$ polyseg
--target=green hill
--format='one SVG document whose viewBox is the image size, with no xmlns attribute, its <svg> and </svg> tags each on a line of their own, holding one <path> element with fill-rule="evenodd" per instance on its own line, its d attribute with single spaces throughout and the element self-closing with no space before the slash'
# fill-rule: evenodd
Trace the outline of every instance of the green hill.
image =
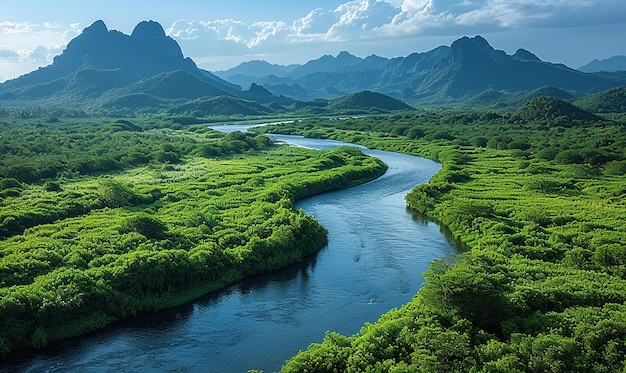
<svg viewBox="0 0 626 373">
<path fill-rule="evenodd" d="M 203 81 L 182 70 L 170 72 L 161 74 L 142 80 L 123 89 L 124 92 L 133 93 L 143 93 L 152 95 L 158 97 L 170 99 L 178 99 L 182 98 L 189 99 L 193 99 L 208 96 L 231 96 L 233 95 L 216 86 Z"/>
<path fill-rule="evenodd" d="M 622 86 L 598 93 L 580 98 L 574 102 L 576 105 L 588 111 L 595 113 L 626 113 L 626 86 Z"/>
<path fill-rule="evenodd" d="M 181 115 L 189 115 L 197 117 L 202 117 L 214 115 L 259 115 L 272 113 L 274 110 L 258 103 L 238 98 L 221 96 L 207 99 L 200 99 L 177 107 L 169 110 L 170 114 Z"/>
<path fill-rule="evenodd" d="M 521 107 L 529 101 L 535 98 L 544 96 L 548 97 L 552 97 L 567 101 L 573 100 L 576 97 L 564 90 L 551 86 L 545 86 L 532 91 L 523 91 L 512 93 L 489 90 L 482 93 L 468 100 L 460 106 L 464 108 L 500 108 Z"/>
<path fill-rule="evenodd" d="M 166 104 L 164 100 L 158 98 L 148 94 L 144 93 L 136 93 L 120 96 L 107 102 L 102 105 L 103 108 L 124 108 L 133 109 L 154 108 L 158 108 L 162 107 Z"/>
<path fill-rule="evenodd" d="M 548 121 L 560 126 L 569 127 L 573 126 L 578 121 L 597 121 L 601 119 L 597 116 L 570 103 L 553 97 L 542 96 L 531 100 L 518 110 L 514 116 L 515 119 L 520 119 L 525 122 Z"/>
<path fill-rule="evenodd" d="M 327 109 L 337 111 L 344 111 L 348 112 L 355 111 L 364 112 L 362 111 L 381 113 L 404 110 L 413 110 L 414 108 L 397 99 L 379 93 L 368 91 L 363 91 L 335 99 L 329 100 L 328 103 Z"/>
</svg>

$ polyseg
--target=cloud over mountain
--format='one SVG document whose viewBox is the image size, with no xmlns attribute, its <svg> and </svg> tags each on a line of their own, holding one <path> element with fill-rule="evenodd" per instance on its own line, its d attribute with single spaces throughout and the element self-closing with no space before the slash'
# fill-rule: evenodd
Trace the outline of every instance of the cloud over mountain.
<svg viewBox="0 0 626 373">
<path fill-rule="evenodd" d="M 240 52 L 242 47 L 259 52 L 301 43 L 320 43 L 383 39 L 390 36 L 431 35 L 446 35 L 454 36 L 488 29 L 492 30 L 529 27 L 560 27 L 594 25 L 600 22 L 621 22 L 616 15 L 626 13 L 626 2 L 619 0 L 604 0 L 594 1 L 586 0 L 556 1 L 536 0 L 479 0 L 459 2 L 440 0 L 405 0 L 401 3 L 381 0 L 354 0 L 343 3 L 334 9 L 315 8 L 297 20 L 276 20 L 248 23 L 232 19 L 224 20 L 180 20 L 168 27 L 168 33 L 188 46 L 195 44 L 224 47 L 228 50 Z"/>
</svg>

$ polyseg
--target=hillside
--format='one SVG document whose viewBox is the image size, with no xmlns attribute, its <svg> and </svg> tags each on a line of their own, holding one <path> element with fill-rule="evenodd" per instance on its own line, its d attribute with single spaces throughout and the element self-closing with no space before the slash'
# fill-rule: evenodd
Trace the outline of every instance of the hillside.
<svg viewBox="0 0 626 373">
<path fill-rule="evenodd" d="M 513 118 L 518 118 L 525 122 L 543 121 L 547 121 L 553 125 L 568 127 L 573 126 L 577 122 L 600 121 L 599 117 L 568 102 L 552 97 L 543 96 L 531 100 L 516 112 Z"/>
<path fill-rule="evenodd" d="M 574 104 L 581 108 L 594 113 L 626 113 L 626 86 L 611 89 L 595 94 L 583 97 L 574 101 Z"/>
<path fill-rule="evenodd" d="M 330 100 L 327 107 L 333 111 L 346 112 L 359 112 L 366 111 L 374 113 L 383 113 L 404 110 L 412 110 L 413 108 L 401 101 L 382 94 L 368 91 L 364 91 L 335 99 Z"/>
<path fill-rule="evenodd" d="M 275 112 L 275 110 L 255 102 L 233 97 L 219 96 L 221 97 L 206 98 L 193 101 L 179 106 L 169 110 L 169 114 L 199 117 L 204 117 L 216 115 L 253 115 L 255 116 L 269 114 Z"/>
<path fill-rule="evenodd" d="M 519 108 L 525 104 L 531 99 L 544 96 L 557 98 L 566 101 L 570 101 L 576 98 L 572 94 L 555 87 L 547 86 L 531 91 L 522 91 L 513 93 L 489 90 L 473 97 L 460 105 L 460 107 L 468 109 L 484 108 L 503 109 Z"/>
</svg>

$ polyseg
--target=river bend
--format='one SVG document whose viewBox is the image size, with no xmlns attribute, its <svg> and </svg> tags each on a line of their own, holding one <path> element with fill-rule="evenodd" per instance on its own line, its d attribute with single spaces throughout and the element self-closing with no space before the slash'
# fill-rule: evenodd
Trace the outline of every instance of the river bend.
<svg viewBox="0 0 626 373">
<path fill-rule="evenodd" d="M 416 218 L 405 206 L 404 197 L 415 185 L 426 182 L 439 170 L 439 164 L 423 158 L 362 148 L 365 153 L 380 158 L 390 167 L 384 176 L 364 185 L 311 197 L 298 202 L 297 207 L 312 215 L 328 229 L 329 244 L 315 255 L 286 269 L 249 279 L 187 305 L 130 320 L 124 320 L 90 335 L 56 343 L 35 355 L 6 361 L 0 371 L 51 372 L 119 372 L 160 371 L 191 372 L 246 372 L 250 369 L 261 369 L 267 372 L 277 371 L 284 362 L 313 342 L 321 342 L 327 329 L 347 335 L 355 334 L 365 322 L 375 322 L 380 315 L 409 301 L 422 285 L 422 274 L 433 260 L 452 254 L 455 250 L 438 225 Z M 330 140 L 308 139 L 293 136 L 271 135 L 272 139 L 310 148 L 325 149 L 346 144 Z"/>
</svg>

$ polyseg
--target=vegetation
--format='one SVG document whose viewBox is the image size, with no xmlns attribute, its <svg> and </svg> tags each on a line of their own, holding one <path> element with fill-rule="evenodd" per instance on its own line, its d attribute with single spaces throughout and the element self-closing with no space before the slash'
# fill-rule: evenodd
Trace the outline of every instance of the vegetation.
<svg viewBox="0 0 626 373">
<path fill-rule="evenodd" d="M 348 337 L 329 331 L 321 344 L 316 343 L 290 360 L 282 369 L 286 372 L 440 371 L 511 372 L 539 371 L 560 372 L 570 371 L 621 372 L 626 368 L 626 189 L 626 135 L 624 122 L 585 119 L 576 108 L 553 117 L 548 107 L 564 110 L 564 105 L 537 105 L 551 101 L 543 99 L 525 106 L 523 120 L 519 114 L 424 112 L 413 115 L 337 120 L 305 120 L 286 130 L 292 133 L 346 140 L 377 148 L 425 156 L 443 162 L 443 168 L 428 184 L 416 187 L 405 199 L 410 207 L 448 226 L 469 250 L 453 258 L 435 261 L 425 275 L 425 285 L 411 302 L 382 316 L 376 324 L 366 324 L 358 334 Z"/>
<path fill-rule="evenodd" d="M 595 94 L 583 97 L 575 101 L 576 105 L 586 110 L 587 110 L 599 113 L 626 113 L 626 86 L 622 86 Z"/>
<path fill-rule="evenodd" d="M 415 188 L 406 198 L 408 206 L 449 227 L 468 249 L 463 254 L 434 262 L 427 272 L 425 285 L 409 304 L 390 311 L 352 337 L 328 332 L 322 343 L 316 343 L 287 362 L 282 371 L 473 371 L 477 372 L 574 371 L 612 372 L 626 369 L 626 152 L 626 116 L 620 113 L 594 115 L 557 98 L 534 98 L 515 112 L 487 112 L 421 111 L 385 116 L 304 119 L 287 126 L 264 126 L 262 130 L 338 139 L 376 148 L 425 156 L 443 163 L 442 170 L 427 184 Z M 0 122 L 2 140 L 0 171 L 0 344 L 3 354 L 23 345 L 42 346 L 51 341 L 100 327 L 113 320 L 177 304 L 246 276 L 282 267 L 321 247 L 325 241 L 325 230 L 311 218 L 293 209 L 295 199 L 371 179 L 382 172 L 385 166 L 350 147 L 324 152 L 272 145 L 266 136 L 236 132 L 225 136 L 193 123 L 193 117 L 144 117 L 132 120 L 60 118 L 35 113 L 30 116 L 10 116 Z"/>
<path fill-rule="evenodd" d="M 133 122 L 126 120 L 60 120 L 50 124 L 40 120 L 6 120 L 0 124 L 2 162 L 0 169 L 0 352 L 4 354 L 23 346 L 43 347 L 50 341 L 98 328 L 114 320 L 179 304 L 253 274 L 274 270 L 296 261 L 322 247 L 326 241 L 326 231 L 313 218 L 293 209 L 295 199 L 329 190 L 352 186 L 381 175 L 386 167 L 379 160 L 365 156 L 355 148 L 341 148 L 327 152 L 273 145 L 267 136 L 235 132 L 224 135 L 200 126 L 184 127 L 172 121 L 149 118 Z"/>
</svg>

